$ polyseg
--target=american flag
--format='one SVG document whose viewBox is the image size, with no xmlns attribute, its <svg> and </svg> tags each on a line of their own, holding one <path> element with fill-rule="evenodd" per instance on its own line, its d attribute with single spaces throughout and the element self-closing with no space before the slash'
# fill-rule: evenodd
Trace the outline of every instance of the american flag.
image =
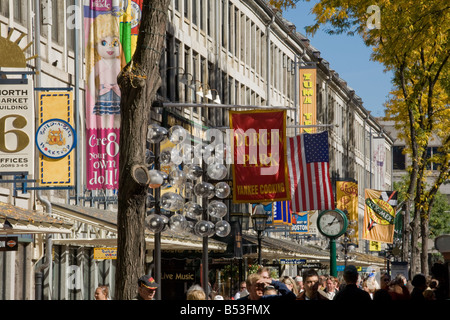
<svg viewBox="0 0 450 320">
<path fill-rule="evenodd" d="M 294 137 L 288 138 L 287 151 L 287 159 L 290 179 L 291 191 L 291 211 L 294 213 L 311 210 L 327 210 L 334 209 L 334 198 L 329 173 L 329 162 L 328 131 L 323 131 L 325 132 L 312 134 L 304 133 Z"/>
</svg>

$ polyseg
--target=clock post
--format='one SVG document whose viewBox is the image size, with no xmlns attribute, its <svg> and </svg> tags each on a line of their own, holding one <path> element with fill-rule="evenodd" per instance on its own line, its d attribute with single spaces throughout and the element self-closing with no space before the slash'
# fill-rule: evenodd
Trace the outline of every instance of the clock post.
<svg viewBox="0 0 450 320">
<path fill-rule="evenodd" d="M 319 215 L 317 221 L 318 228 L 319 232 L 330 240 L 330 275 L 337 277 L 337 271 L 336 248 L 336 239 L 338 238 L 346 232 L 348 225 L 348 220 L 346 214 L 342 211 L 338 209 L 330 210 L 322 211 Z"/>
<path fill-rule="evenodd" d="M 336 238 L 330 238 L 330 275 L 334 277 L 337 277 L 337 268 L 336 249 Z"/>
</svg>

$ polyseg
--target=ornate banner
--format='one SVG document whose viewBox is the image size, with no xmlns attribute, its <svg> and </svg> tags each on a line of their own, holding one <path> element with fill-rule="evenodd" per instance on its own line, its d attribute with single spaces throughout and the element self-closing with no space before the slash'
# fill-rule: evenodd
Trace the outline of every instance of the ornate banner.
<svg viewBox="0 0 450 320">
<path fill-rule="evenodd" d="M 36 145 L 39 151 L 38 176 L 38 181 L 41 186 L 71 186 L 75 185 L 75 165 L 76 161 L 74 148 L 76 143 L 76 136 L 74 126 L 75 123 L 73 105 L 73 95 L 71 91 L 55 91 L 53 92 L 40 92 L 38 95 L 38 123 L 39 127 L 36 133 Z"/>
<path fill-rule="evenodd" d="M 290 199 L 290 188 L 286 162 L 286 111 L 270 110 L 257 110 L 253 111 L 230 111 L 230 127 L 233 131 L 231 144 L 233 156 L 233 203 L 257 203 L 271 201 L 281 201 Z"/>
<path fill-rule="evenodd" d="M 120 17 L 126 8 L 113 8 L 113 1 L 103 0 L 86 0 L 84 10 L 84 21 L 86 57 L 86 104 L 85 108 L 86 118 L 86 184 L 88 190 L 109 189 L 117 189 L 118 185 L 120 126 L 120 107 L 121 93 L 117 81 L 117 77 L 125 62 L 120 37 Z"/>
<path fill-rule="evenodd" d="M 365 203 L 363 239 L 388 243 L 393 243 L 395 220 L 395 216 L 397 201 L 397 191 L 382 191 L 369 189 L 365 189 Z"/>
<path fill-rule="evenodd" d="M 317 96 L 316 87 L 316 72 L 317 72 L 315 68 L 300 68 L 300 86 L 299 90 L 300 94 L 300 102 L 299 119 L 300 125 L 316 125 L 316 94 Z M 314 128 L 304 128 L 302 132 L 312 133 L 316 132 Z"/>
<path fill-rule="evenodd" d="M 351 235 L 352 241 L 353 243 L 357 244 L 358 238 L 359 238 L 358 233 L 358 186 L 357 182 L 353 181 L 336 181 L 336 199 L 337 203 L 336 208 L 337 208 L 343 211 L 347 210 L 349 220 L 357 221 L 355 224 L 349 225 L 348 229 L 352 229 L 355 231 L 353 235 Z"/>
</svg>

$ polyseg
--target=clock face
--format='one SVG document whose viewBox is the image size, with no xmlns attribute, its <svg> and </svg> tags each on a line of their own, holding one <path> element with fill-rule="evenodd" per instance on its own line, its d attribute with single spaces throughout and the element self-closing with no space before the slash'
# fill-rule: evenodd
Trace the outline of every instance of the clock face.
<svg viewBox="0 0 450 320">
<path fill-rule="evenodd" d="M 336 237 L 340 235 L 345 231 L 346 225 L 346 219 L 345 214 L 338 211 L 331 210 L 322 213 L 319 217 L 318 223 L 319 229 L 323 234 L 329 237 Z"/>
</svg>

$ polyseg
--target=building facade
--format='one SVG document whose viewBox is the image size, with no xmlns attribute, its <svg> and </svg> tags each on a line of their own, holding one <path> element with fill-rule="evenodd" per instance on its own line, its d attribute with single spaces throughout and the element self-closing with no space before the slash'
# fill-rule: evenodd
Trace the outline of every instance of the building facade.
<svg viewBox="0 0 450 320">
<path fill-rule="evenodd" d="M 264 0 L 245 1 L 231 0 L 172 0 L 169 10 L 165 46 L 160 65 L 162 84 L 158 92 L 161 101 L 179 103 L 181 107 L 150 111 L 152 121 L 162 123 L 165 117 L 179 117 L 200 126 L 213 127 L 225 127 L 229 125 L 228 108 L 203 108 L 201 104 L 209 103 L 218 96 L 222 104 L 240 106 L 288 107 L 287 115 L 288 137 L 300 133 L 308 123 L 298 108 L 302 98 L 298 72 L 305 67 L 315 67 L 317 75 L 315 93 L 315 123 L 317 130 L 329 130 L 330 148 L 330 167 L 333 182 L 343 179 L 357 180 L 359 201 L 358 222 L 361 231 L 364 211 L 364 190 L 368 188 L 384 190 L 392 190 L 392 170 L 390 166 L 377 167 L 372 146 L 374 141 L 381 142 L 385 163 L 391 163 L 393 140 L 363 106 L 362 100 L 304 35 Z M 19 44 L 34 43 L 25 51 L 28 57 L 37 56 L 28 61 L 26 70 L 35 73 L 29 76 L 35 87 L 71 88 L 74 92 L 77 117 L 77 180 L 75 188 L 67 190 L 30 190 L 24 193 L 18 192 L 15 184 L 0 181 L 0 200 L 28 210 L 34 210 L 71 223 L 70 233 L 55 233 L 52 237 L 52 247 L 55 253 L 50 269 L 44 269 L 43 291 L 45 299 L 91 299 L 97 284 L 114 284 L 114 260 L 94 260 L 93 251 L 95 247 L 114 246 L 116 235 L 114 221 L 117 199 L 113 190 L 86 190 L 86 152 L 84 115 L 86 80 L 86 71 L 84 65 L 85 47 L 82 43 L 83 35 L 83 11 L 76 0 L 52 1 L 24 0 L 9 0 L 0 3 L 0 33 L 5 39 L 12 29 L 11 41 L 15 41 L 21 34 L 25 35 Z M 29 260 L 26 270 L 37 269 L 46 262 L 44 253 L 49 241 L 35 239 L 22 244 L 31 252 L 41 252 Z M 3 278 L 0 299 L 33 299 L 35 295 L 32 286 L 11 291 Z M 12 263 L 23 258 L 1 251 L 3 264 L 11 268 L 9 274 L 19 273 L 20 264 Z M 180 249 L 184 246 L 198 248 L 198 241 L 176 244 L 168 238 L 167 247 Z M 200 86 L 211 89 L 214 97 L 209 100 L 196 94 Z M 249 205 L 231 205 L 230 212 L 250 212 Z M 359 250 L 366 253 L 368 243 L 360 240 Z M 22 282 L 35 283 L 30 272 Z M 324 246 L 326 240 L 317 235 L 316 242 Z M 92 207 L 96 212 L 84 211 L 84 207 Z M 270 237 L 280 237 L 280 233 L 270 233 Z M 199 104 L 184 108 L 181 104 Z M 188 83 L 182 80 L 187 76 Z"/>
</svg>

